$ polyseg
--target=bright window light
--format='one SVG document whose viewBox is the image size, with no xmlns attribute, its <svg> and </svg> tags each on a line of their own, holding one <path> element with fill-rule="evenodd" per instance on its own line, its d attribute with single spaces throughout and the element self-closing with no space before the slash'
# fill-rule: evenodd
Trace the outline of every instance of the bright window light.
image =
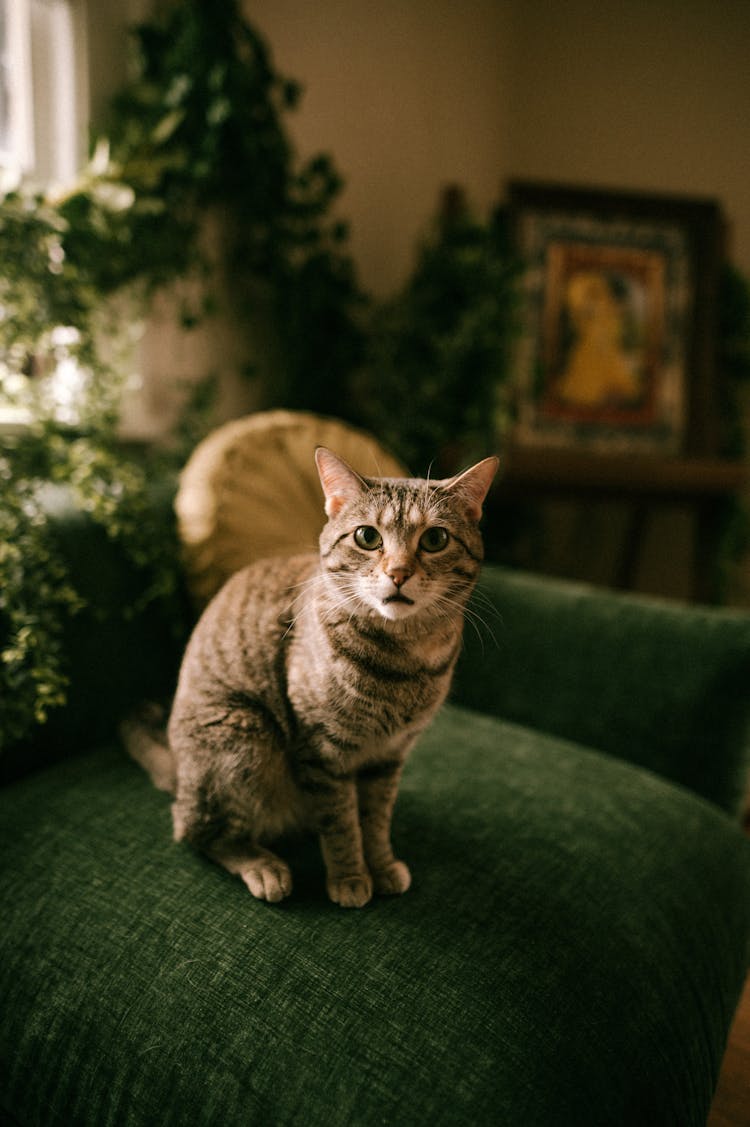
<svg viewBox="0 0 750 1127">
<path fill-rule="evenodd" d="M 84 33 L 84 0 L 0 0 L 0 194 L 13 189 L 23 178 L 43 188 L 65 186 L 74 182 L 85 156 L 87 86 Z M 47 382 L 59 421 L 75 423 L 75 400 L 84 376 L 65 349 L 67 327 L 50 325 L 50 337 L 56 362 Z M 8 369 L 0 355 L 0 430 L 25 426 L 31 418 L 28 409 L 22 405 L 23 389 L 16 386 L 24 378 Z"/>
<path fill-rule="evenodd" d="M 30 0 L 0 0 L 0 164 L 7 177 L 13 178 L 32 171 L 34 165 L 33 102 L 31 71 Z"/>
<path fill-rule="evenodd" d="M 83 155 L 81 142 L 86 133 L 82 111 L 85 89 L 85 70 L 79 63 L 83 56 L 83 23 L 80 0 L 0 0 L 0 162 L 6 183 L 23 175 L 43 184 L 68 182 L 74 179 Z"/>
</svg>

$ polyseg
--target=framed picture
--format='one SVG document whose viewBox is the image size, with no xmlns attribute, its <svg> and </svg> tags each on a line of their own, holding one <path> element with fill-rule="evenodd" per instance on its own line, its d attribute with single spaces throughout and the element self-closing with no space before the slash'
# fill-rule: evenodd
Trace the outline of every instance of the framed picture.
<svg viewBox="0 0 750 1127">
<path fill-rule="evenodd" d="M 510 203 L 515 239 L 524 267 L 522 331 L 517 360 L 518 419 L 517 442 L 526 445 L 575 446 L 607 452 L 648 452 L 652 454 L 706 456 L 716 452 L 718 420 L 716 415 L 714 366 L 717 289 L 722 247 L 722 217 L 716 201 L 587 190 L 516 181 L 510 183 Z"/>
</svg>

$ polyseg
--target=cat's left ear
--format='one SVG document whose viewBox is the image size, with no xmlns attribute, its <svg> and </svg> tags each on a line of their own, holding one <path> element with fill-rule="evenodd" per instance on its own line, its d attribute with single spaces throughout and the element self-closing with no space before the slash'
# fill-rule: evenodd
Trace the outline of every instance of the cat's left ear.
<svg viewBox="0 0 750 1127">
<path fill-rule="evenodd" d="M 330 517 L 335 516 L 347 502 L 357 499 L 367 488 L 366 482 L 340 457 L 325 447 L 319 446 L 314 453 L 319 475 L 325 498 L 325 512 Z"/>
<path fill-rule="evenodd" d="M 485 459 L 456 476 L 441 483 L 441 487 L 459 497 L 465 502 L 469 517 L 478 522 L 482 515 L 482 506 L 499 466 L 499 459 L 494 456 Z"/>
</svg>

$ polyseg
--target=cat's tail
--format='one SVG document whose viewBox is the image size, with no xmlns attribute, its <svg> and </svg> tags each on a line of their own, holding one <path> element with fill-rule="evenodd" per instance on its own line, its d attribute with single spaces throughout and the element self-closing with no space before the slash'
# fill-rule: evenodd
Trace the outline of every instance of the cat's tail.
<svg viewBox="0 0 750 1127">
<path fill-rule="evenodd" d="M 173 795 L 176 790 L 176 771 L 174 759 L 168 744 L 166 726 L 167 713 L 164 707 L 155 703 L 148 703 L 141 706 L 127 717 L 120 725 L 119 733 L 126 750 L 139 765 L 144 768 L 157 788 Z"/>
</svg>

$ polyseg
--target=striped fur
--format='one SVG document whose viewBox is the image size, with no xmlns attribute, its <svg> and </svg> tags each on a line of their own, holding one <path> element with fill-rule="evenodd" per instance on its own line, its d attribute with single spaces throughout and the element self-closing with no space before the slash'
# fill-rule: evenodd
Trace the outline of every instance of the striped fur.
<svg viewBox="0 0 750 1127">
<path fill-rule="evenodd" d="M 320 554 L 261 561 L 235 574 L 206 609 L 187 647 L 167 731 L 177 779 L 173 811 L 175 838 L 186 840 L 241 877 L 256 898 L 281 901 L 292 889 L 289 867 L 267 845 L 286 831 L 311 828 L 320 838 L 330 899 L 344 906 L 362 906 L 375 892 L 403 893 L 410 885 L 409 868 L 394 856 L 390 840 L 391 817 L 404 759 L 445 698 L 461 642 L 464 606 L 477 579 L 483 552 L 477 520 L 497 463 L 491 458 L 457 478 L 441 481 L 361 478 L 331 451 L 316 453 L 329 519 L 320 537 Z M 358 544 L 357 536 L 376 542 L 375 547 Z"/>
</svg>

